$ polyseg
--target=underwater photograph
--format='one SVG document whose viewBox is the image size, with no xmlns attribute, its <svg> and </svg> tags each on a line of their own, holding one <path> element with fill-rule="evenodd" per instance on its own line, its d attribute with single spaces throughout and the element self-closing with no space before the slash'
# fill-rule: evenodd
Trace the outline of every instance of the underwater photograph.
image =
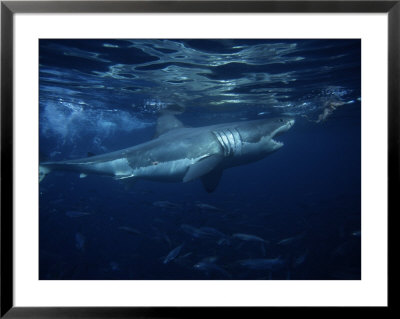
<svg viewBox="0 0 400 319">
<path fill-rule="evenodd" d="M 39 46 L 39 280 L 361 280 L 361 39 L 39 39 Z"/>
</svg>

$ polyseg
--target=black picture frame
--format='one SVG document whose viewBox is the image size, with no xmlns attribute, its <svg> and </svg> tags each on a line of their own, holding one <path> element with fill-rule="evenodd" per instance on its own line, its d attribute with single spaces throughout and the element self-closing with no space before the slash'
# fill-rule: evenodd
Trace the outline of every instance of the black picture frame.
<svg viewBox="0 0 400 319">
<path fill-rule="evenodd" d="M 120 13 L 124 12 L 149 13 L 190 13 L 211 12 L 220 13 L 224 12 L 251 13 L 261 12 L 278 13 L 300 12 L 311 13 L 388 13 L 388 133 L 388 201 L 389 205 L 388 218 L 396 212 L 399 184 L 399 158 L 400 130 L 398 124 L 399 119 L 400 83 L 400 1 L 338 1 L 333 1 L 1 1 L 1 282 L 1 317 L 12 318 L 152 318 L 194 317 L 210 315 L 214 316 L 241 315 L 248 317 L 275 313 L 281 315 L 288 311 L 296 311 L 298 316 L 311 308 L 288 307 L 284 309 L 276 307 L 228 308 L 220 307 L 216 308 L 168 307 L 153 308 L 135 307 L 14 307 L 13 298 L 13 130 L 13 22 L 15 13 Z M 389 288 L 388 307 L 377 308 L 378 311 L 390 311 L 393 304 Z M 326 308 L 312 308 L 321 314 L 325 314 Z M 371 308 L 356 308 L 360 311 L 371 313 Z M 336 307 L 329 310 L 333 315 L 342 308 Z M 388 241 L 389 252 L 391 247 L 389 236 Z"/>
</svg>

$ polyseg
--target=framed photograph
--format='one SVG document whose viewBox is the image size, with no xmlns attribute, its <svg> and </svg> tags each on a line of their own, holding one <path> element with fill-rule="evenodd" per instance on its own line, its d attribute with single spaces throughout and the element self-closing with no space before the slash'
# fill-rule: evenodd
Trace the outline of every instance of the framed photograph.
<svg viewBox="0 0 400 319">
<path fill-rule="evenodd" d="M 81 317 L 184 317 L 209 314 L 225 315 L 229 310 L 266 313 L 299 307 L 377 307 L 389 310 L 389 211 L 394 205 L 399 179 L 399 33 L 400 3 L 396 1 L 85 1 L 1 1 L 1 317 Z"/>
</svg>

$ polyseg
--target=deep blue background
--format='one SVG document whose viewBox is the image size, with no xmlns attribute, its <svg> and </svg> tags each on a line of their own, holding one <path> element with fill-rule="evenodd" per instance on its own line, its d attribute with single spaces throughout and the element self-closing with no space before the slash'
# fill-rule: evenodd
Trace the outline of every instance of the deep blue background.
<svg viewBox="0 0 400 319">
<path fill-rule="evenodd" d="M 220 186 L 210 195 L 203 189 L 200 181 L 172 184 L 138 181 L 129 185 L 101 176 L 90 176 L 82 179 L 75 173 L 53 172 L 40 183 L 39 279 L 361 279 L 361 102 L 360 87 L 361 65 L 361 41 L 355 40 L 108 40 L 40 40 L 40 160 L 56 160 L 84 157 L 90 152 L 98 154 L 131 146 L 152 139 L 157 113 L 164 108 L 180 109 L 179 120 L 190 126 L 205 126 L 210 124 L 270 117 L 281 114 L 290 114 L 297 119 L 292 129 L 277 139 L 286 144 L 277 152 L 258 162 L 224 171 Z M 181 228 L 185 224 L 195 227 L 211 227 L 225 234 L 229 240 L 229 245 L 219 244 L 216 238 L 193 238 Z M 240 265 L 240 260 L 277 257 L 285 262 L 276 269 L 253 270 Z M 230 236 L 236 232 L 259 236 L 269 242 L 263 247 L 257 242 L 244 242 Z M 168 264 L 163 263 L 165 255 L 183 243 L 183 247 L 178 256 Z M 325 121 L 317 122 L 318 117 L 329 105 L 338 105 Z M 211 267 L 199 270 L 192 266 L 206 260 Z M 201 204 L 213 205 L 217 210 L 200 208 Z"/>
</svg>

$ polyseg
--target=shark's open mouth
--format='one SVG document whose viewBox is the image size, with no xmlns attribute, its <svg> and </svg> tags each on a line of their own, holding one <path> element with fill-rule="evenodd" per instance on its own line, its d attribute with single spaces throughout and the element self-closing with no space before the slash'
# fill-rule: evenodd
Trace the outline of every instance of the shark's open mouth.
<svg viewBox="0 0 400 319">
<path fill-rule="evenodd" d="M 295 121 L 294 119 L 289 119 L 291 120 L 287 120 L 286 123 L 281 126 L 274 131 L 271 135 L 271 140 L 276 146 L 280 147 L 284 145 L 284 143 L 276 140 L 275 141 L 274 137 L 278 136 L 283 133 L 289 130 L 293 125 Z"/>
</svg>

